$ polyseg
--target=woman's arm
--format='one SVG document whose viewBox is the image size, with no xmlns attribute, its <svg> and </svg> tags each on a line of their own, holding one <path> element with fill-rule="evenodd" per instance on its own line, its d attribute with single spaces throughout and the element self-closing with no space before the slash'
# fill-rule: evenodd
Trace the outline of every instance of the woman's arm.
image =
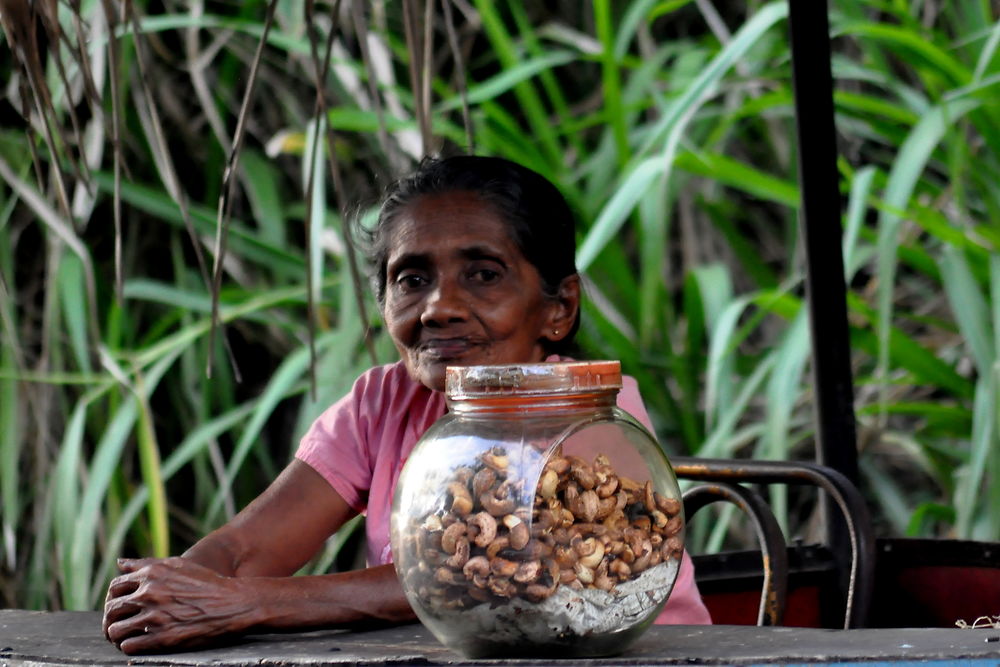
<svg viewBox="0 0 1000 667">
<path fill-rule="evenodd" d="M 124 560 L 119 564 L 123 574 L 111 581 L 105 606 L 104 632 L 126 654 L 195 646 L 219 637 L 257 629 L 285 630 L 351 624 L 368 619 L 397 623 L 414 618 L 391 565 L 332 575 L 304 577 L 290 577 L 320 549 L 327 537 L 355 513 L 346 503 L 310 466 L 296 460 L 291 463 L 265 492 L 226 525 L 205 537 L 179 558 Z"/>
</svg>

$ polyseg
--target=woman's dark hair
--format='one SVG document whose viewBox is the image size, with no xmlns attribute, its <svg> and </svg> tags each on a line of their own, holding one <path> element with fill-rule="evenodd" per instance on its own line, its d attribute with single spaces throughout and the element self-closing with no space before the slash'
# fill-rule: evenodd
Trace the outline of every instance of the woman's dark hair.
<svg viewBox="0 0 1000 667">
<path fill-rule="evenodd" d="M 555 296 L 563 279 L 576 273 L 575 259 L 576 243 L 574 217 L 564 197 L 552 183 L 536 172 L 504 158 L 460 155 L 444 158 L 425 158 L 413 174 L 394 183 L 387 192 L 375 226 L 370 235 L 370 251 L 376 295 L 380 304 L 384 302 L 386 287 L 386 274 L 392 228 L 399 213 L 422 196 L 452 192 L 472 192 L 490 205 L 509 228 L 512 237 L 524 256 L 540 273 L 544 293 Z M 561 340 L 549 343 L 548 351 L 555 354 L 567 351 L 579 326 L 580 315 L 578 310 L 576 319 L 567 336 Z"/>
</svg>

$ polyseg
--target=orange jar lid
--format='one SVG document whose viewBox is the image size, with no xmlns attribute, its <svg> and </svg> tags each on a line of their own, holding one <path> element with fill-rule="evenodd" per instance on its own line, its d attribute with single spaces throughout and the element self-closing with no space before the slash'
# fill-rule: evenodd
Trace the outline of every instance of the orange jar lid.
<svg viewBox="0 0 1000 667">
<path fill-rule="evenodd" d="M 517 396 L 557 395 L 620 390 L 622 385 L 621 366 L 618 360 L 549 362 L 527 364 L 484 365 L 474 366 L 454 366 L 446 368 L 446 393 L 449 398 L 458 400 L 500 395 Z"/>
</svg>

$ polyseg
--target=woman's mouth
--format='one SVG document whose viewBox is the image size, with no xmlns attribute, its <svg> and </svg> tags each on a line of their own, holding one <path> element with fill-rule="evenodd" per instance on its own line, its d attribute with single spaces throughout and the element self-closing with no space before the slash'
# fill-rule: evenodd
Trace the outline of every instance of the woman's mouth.
<svg viewBox="0 0 1000 667">
<path fill-rule="evenodd" d="M 448 338 L 446 339 L 434 339 L 425 341 L 420 344 L 419 349 L 420 353 L 429 356 L 440 359 L 449 359 L 461 356 L 472 348 L 471 342 L 465 338 Z"/>
</svg>

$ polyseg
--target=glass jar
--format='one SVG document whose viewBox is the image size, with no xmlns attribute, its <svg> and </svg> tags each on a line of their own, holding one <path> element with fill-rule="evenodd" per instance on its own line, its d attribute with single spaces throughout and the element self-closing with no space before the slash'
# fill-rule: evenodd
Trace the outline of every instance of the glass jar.
<svg viewBox="0 0 1000 667">
<path fill-rule="evenodd" d="M 448 367 L 446 378 L 448 412 L 422 436 L 402 470 L 395 493 L 391 521 L 391 543 L 396 570 L 409 601 L 421 621 L 443 644 L 471 658 L 528 656 L 591 657 L 620 653 L 652 623 L 667 599 L 677 575 L 684 542 L 684 521 L 678 483 L 668 460 L 649 431 L 615 404 L 622 383 L 619 361 Z"/>
</svg>

